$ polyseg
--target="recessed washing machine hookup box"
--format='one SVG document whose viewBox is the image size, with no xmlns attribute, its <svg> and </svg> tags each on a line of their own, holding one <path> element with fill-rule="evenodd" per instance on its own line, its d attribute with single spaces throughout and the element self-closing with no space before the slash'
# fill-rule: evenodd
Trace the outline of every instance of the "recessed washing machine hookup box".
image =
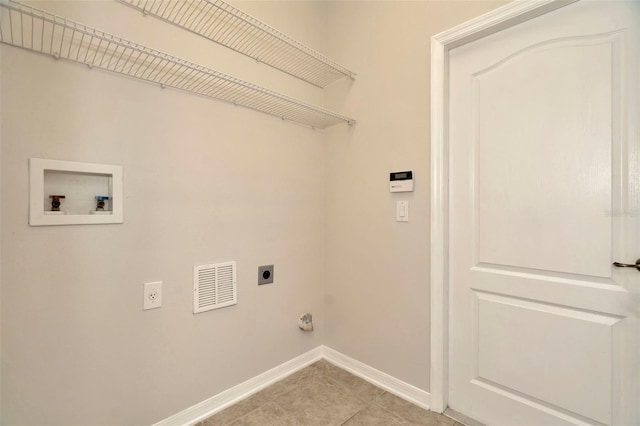
<svg viewBox="0 0 640 426">
<path fill-rule="evenodd" d="M 29 225 L 33 226 L 89 224 L 123 223 L 123 205 L 122 166 L 31 158 L 29 163 L 30 177 Z"/>
</svg>

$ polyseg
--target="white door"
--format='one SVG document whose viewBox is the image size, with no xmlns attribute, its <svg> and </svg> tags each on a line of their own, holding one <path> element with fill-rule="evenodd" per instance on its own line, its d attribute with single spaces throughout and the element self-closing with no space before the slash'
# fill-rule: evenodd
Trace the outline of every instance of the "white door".
<svg viewBox="0 0 640 426">
<path fill-rule="evenodd" d="M 639 103 L 640 1 L 580 1 L 450 51 L 449 134 L 449 277 L 450 287 L 449 407 L 488 425 L 640 425 L 640 269 L 612 267 L 612 262 L 635 263 L 640 256 L 640 158 Z"/>
</svg>

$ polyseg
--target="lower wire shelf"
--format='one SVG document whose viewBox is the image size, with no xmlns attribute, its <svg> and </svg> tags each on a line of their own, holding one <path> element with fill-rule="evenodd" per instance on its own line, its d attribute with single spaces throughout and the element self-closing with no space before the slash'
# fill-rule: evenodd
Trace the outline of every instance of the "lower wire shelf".
<svg viewBox="0 0 640 426">
<path fill-rule="evenodd" d="M 138 44 L 13 0 L 0 0 L 0 43 L 25 49 L 97 68 L 129 76 L 167 87 L 212 98 L 255 110 L 315 128 L 322 129 L 341 123 L 356 124 L 354 119 L 205 67 Z"/>
</svg>

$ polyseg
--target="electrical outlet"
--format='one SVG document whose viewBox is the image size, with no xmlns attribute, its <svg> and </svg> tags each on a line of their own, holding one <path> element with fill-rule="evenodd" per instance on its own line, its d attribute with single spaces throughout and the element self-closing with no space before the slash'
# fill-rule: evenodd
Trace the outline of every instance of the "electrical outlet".
<svg viewBox="0 0 640 426">
<path fill-rule="evenodd" d="M 273 283 L 274 277 L 274 265 L 266 265 L 264 266 L 259 266 L 258 271 L 258 285 Z"/>
<path fill-rule="evenodd" d="M 144 295 L 143 310 L 146 310 L 161 307 L 162 303 L 162 282 L 160 281 L 158 282 L 152 282 L 144 284 Z"/>
</svg>

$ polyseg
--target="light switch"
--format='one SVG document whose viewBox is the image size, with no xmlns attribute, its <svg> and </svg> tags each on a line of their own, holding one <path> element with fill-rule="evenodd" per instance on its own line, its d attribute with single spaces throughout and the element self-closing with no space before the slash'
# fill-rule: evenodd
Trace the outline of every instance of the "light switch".
<svg viewBox="0 0 640 426">
<path fill-rule="evenodd" d="M 408 222 L 409 220 L 409 202 L 407 201 L 397 201 L 397 212 L 396 221 L 399 222 Z"/>
</svg>

